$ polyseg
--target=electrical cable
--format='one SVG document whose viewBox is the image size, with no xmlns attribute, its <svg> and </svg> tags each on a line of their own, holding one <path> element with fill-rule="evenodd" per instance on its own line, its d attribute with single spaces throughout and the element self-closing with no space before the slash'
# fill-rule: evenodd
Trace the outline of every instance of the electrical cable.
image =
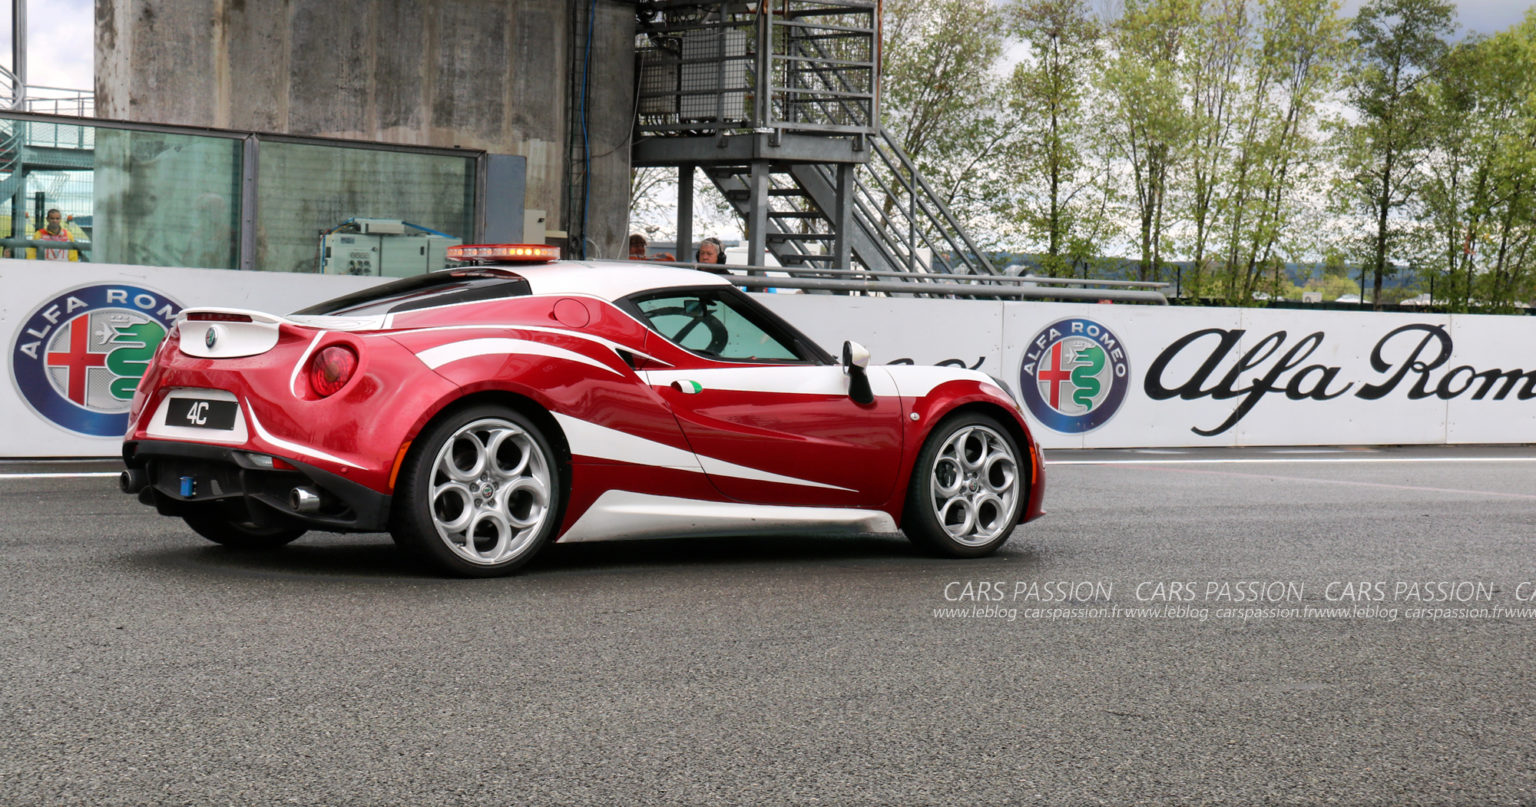
<svg viewBox="0 0 1536 807">
<path fill-rule="evenodd" d="M 587 33 L 584 55 L 580 106 L 579 113 L 581 125 L 583 156 L 582 196 L 581 213 L 581 234 L 580 255 L 583 260 L 587 258 L 586 251 L 587 232 L 589 218 L 591 158 L 589 142 L 587 99 L 590 80 L 590 61 L 594 34 L 597 0 L 591 0 L 589 7 Z"/>
</svg>

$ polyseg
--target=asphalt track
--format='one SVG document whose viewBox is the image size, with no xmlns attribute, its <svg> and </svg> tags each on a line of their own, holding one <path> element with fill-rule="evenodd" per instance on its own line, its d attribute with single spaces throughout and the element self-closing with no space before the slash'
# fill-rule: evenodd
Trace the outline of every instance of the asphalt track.
<svg viewBox="0 0 1536 807">
<path fill-rule="evenodd" d="M 405 565 L 385 536 L 310 536 L 272 556 L 224 551 L 117 493 L 104 465 L 0 463 L 0 804 L 1079 804 L 1536 804 L 1536 448 L 1404 449 L 1050 453 L 1047 517 L 1021 529 L 996 557 L 962 562 L 924 558 L 899 537 L 675 540 L 557 546 L 521 576 L 493 581 L 442 580 Z"/>
</svg>

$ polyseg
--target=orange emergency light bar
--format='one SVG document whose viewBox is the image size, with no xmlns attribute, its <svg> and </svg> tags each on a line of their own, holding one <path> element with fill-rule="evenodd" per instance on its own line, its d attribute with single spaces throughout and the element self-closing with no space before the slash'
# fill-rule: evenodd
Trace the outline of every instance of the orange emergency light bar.
<svg viewBox="0 0 1536 807">
<path fill-rule="evenodd" d="M 450 260 L 463 261 L 482 261 L 512 263 L 536 263 L 554 261 L 560 259 L 559 246 L 536 244 L 490 244 L 488 245 L 456 245 L 447 247 L 447 256 Z"/>
</svg>

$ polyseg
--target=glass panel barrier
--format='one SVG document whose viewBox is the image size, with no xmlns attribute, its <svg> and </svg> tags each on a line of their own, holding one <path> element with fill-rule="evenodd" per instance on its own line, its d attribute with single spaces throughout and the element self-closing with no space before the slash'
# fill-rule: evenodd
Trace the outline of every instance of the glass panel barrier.
<svg viewBox="0 0 1536 807">
<path fill-rule="evenodd" d="M 238 266 L 241 142 L 235 139 L 100 128 L 95 137 L 94 208 L 92 212 L 92 261 L 161 266 L 232 269 Z"/>
<path fill-rule="evenodd" d="M 275 271 L 405 275 L 442 267 L 441 256 L 448 243 L 472 240 L 476 165 L 475 156 L 454 156 L 268 141 L 262 143 L 258 177 L 257 267 Z M 405 245 L 419 261 L 405 262 L 405 255 L 394 255 L 394 247 Z M 409 238 L 402 241 L 396 236 L 435 235 L 436 239 Z"/>
<path fill-rule="evenodd" d="M 256 270 L 405 276 L 443 267 L 446 246 L 474 238 L 479 151 L 431 150 L 181 127 L 96 123 L 38 115 L 0 113 L 0 245 L 6 257 L 218 269 L 242 267 L 241 244 L 247 245 L 246 265 Z M 52 210 L 61 212 L 57 225 L 48 224 Z M 242 210 L 243 200 L 255 200 L 255 210 Z M 252 232 L 242 233 L 242 222 L 251 222 Z M 246 166 L 246 154 L 255 156 L 254 166 Z"/>
</svg>

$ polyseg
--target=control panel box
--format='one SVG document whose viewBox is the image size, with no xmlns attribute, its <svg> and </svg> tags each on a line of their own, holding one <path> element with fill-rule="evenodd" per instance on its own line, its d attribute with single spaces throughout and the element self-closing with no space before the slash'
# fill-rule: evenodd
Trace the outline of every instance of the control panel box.
<svg viewBox="0 0 1536 807">
<path fill-rule="evenodd" d="M 444 268 L 448 263 L 446 255 L 448 246 L 460 244 L 462 239 L 434 234 L 411 235 L 397 234 L 330 233 L 322 239 L 321 272 L 327 274 L 392 277 L 408 277 Z"/>
</svg>

